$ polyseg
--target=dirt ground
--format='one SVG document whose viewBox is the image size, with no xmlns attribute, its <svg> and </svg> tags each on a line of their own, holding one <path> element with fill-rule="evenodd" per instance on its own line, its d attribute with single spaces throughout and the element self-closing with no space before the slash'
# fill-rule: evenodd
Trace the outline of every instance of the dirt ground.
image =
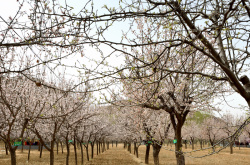
<svg viewBox="0 0 250 165">
<path fill-rule="evenodd" d="M 84 164 L 87 165 L 144 165 L 145 149 L 147 148 L 144 146 L 139 146 L 139 158 L 136 158 L 133 154 L 133 145 L 132 148 L 132 152 L 131 154 L 127 151 L 123 149 L 123 144 L 119 144 L 117 148 L 110 145 L 110 149 L 101 154 L 96 155 L 96 147 L 95 150 L 94 159 L 87 161 L 86 156 L 86 152 L 84 152 Z M 186 157 L 186 164 L 189 165 L 250 165 L 250 148 L 241 148 L 239 151 L 239 148 L 234 148 L 234 154 L 229 154 L 229 148 L 228 148 L 215 155 L 197 159 Z M 31 157 L 29 163 L 27 160 L 28 154 L 28 150 L 25 150 L 22 154 L 20 150 L 17 151 L 17 165 L 49 165 L 49 152 L 43 149 L 43 154 L 42 158 L 39 158 L 39 151 L 35 150 L 31 150 Z M 167 149 L 162 149 L 160 153 L 160 165 L 175 165 L 176 163 L 174 152 L 166 150 Z M 55 165 L 64 165 L 66 160 L 66 151 L 64 147 L 64 153 L 61 152 L 61 148 L 60 147 L 58 155 L 55 149 Z M 6 155 L 2 147 L 0 147 L 0 165 L 10 165 L 10 155 Z M 192 154 L 192 156 L 200 156 L 208 153 L 212 151 L 210 149 L 205 151 L 200 151 Z M 70 164 L 75 164 L 75 160 L 73 151 L 73 147 L 71 146 L 70 160 Z M 153 158 L 152 154 L 153 152 L 152 147 L 150 151 L 149 165 L 153 165 Z M 78 150 L 78 164 L 80 164 L 80 150 Z M 192 151 L 189 145 L 187 149 L 183 151 Z M 168 149 L 174 149 L 174 147 L 167 146 L 165 147 Z"/>
</svg>

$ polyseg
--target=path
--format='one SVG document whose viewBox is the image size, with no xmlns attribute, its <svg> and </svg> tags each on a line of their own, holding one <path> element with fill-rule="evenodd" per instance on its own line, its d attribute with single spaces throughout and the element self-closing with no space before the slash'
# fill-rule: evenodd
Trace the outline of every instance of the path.
<svg viewBox="0 0 250 165">
<path fill-rule="evenodd" d="M 143 165 L 143 163 L 132 154 L 131 154 L 122 147 L 118 146 L 117 148 L 115 147 L 110 147 L 110 149 L 101 154 L 97 156 L 92 160 L 88 162 L 86 162 L 86 165 Z"/>
</svg>

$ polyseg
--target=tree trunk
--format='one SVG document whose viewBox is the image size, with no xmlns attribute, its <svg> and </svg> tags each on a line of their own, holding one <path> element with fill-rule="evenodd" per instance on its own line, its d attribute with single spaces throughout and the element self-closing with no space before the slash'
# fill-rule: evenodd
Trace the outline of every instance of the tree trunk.
<svg viewBox="0 0 250 165">
<path fill-rule="evenodd" d="M 116 140 L 116 148 L 118 144 L 118 143 Z"/>
<path fill-rule="evenodd" d="M 91 157 L 93 160 L 94 154 L 94 142 L 91 142 Z"/>
<path fill-rule="evenodd" d="M 210 143 L 212 147 L 213 152 L 215 152 L 215 150 L 214 141 L 210 140 Z"/>
<path fill-rule="evenodd" d="M 102 154 L 105 150 L 105 142 L 103 140 L 102 145 Z"/>
<path fill-rule="evenodd" d="M 194 149 L 194 138 L 191 137 L 192 149 L 193 151 Z"/>
<path fill-rule="evenodd" d="M 186 150 L 187 148 L 187 140 L 184 140 L 185 148 Z"/>
<path fill-rule="evenodd" d="M 182 145 L 181 141 L 182 143 L 181 130 L 182 124 L 180 123 L 179 122 L 176 126 L 175 134 L 177 141 L 177 143 L 175 145 L 175 152 L 177 163 L 177 165 L 185 165 L 185 158 L 182 151 Z M 193 141 L 192 144 L 193 146 Z"/>
<path fill-rule="evenodd" d="M 156 144 L 151 145 L 153 146 L 153 151 L 154 165 L 159 165 L 159 153 L 161 149 L 161 146 L 155 143 Z"/>
<path fill-rule="evenodd" d="M 28 158 L 28 162 L 30 159 L 30 154 L 31 146 L 31 142 L 30 140 L 29 145 Z"/>
<path fill-rule="evenodd" d="M 98 154 L 98 143 L 100 142 L 96 141 L 96 145 L 97 151 L 96 149 L 97 152 L 97 156 Z"/>
<path fill-rule="evenodd" d="M 149 164 L 149 156 L 150 148 L 150 144 L 147 144 L 146 149 L 145 162 L 145 164 Z"/>
<path fill-rule="evenodd" d="M 38 141 L 39 146 L 38 144 L 38 151 L 40 151 L 41 147 L 41 143 L 39 142 Z"/>
<path fill-rule="evenodd" d="M 6 155 L 8 155 L 8 147 L 7 143 L 5 143 L 5 147 Z"/>
<path fill-rule="evenodd" d="M 89 155 L 88 148 L 88 144 L 86 144 L 86 151 L 87 159 L 89 162 Z"/>
<path fill-rule="evenodd" d="M 70 151 L 70 144 L 68 142 L 68 138 L 66 138 L 66 147 L 67 151 L 66 158 L 66 165 L 69 165 L 69 161 Z"/>
<path fill-rule="evenodd" d="M 138 153 L 138 149 L 139 147 L 134 148 L 136 149 L 136 157 L 138 158 L 139 157 Z"/>
<path fill-rule="evenodd" d="M 75 165 L 77 165 L 77 145 L 76 147 L 77 143 L 75 139 L 75 135 L 74 137 L 74 144 L 73 142 L 74 146 L 75 160 Z"/>
<path fill-rule="evenodd" d="M 63 153 L 63 145 L 61 140 L 60 142 L 62 151 L 62 155 Z"/>
<path fill-rule="evenodd" d="M 134 156 L 136 153 L 136 142 L 134 142 Z"/>
<path fill-rule="evenodd" d="M 16 150 L 12 149 L 10 149 L 11 159 L 11 165 L 16 165 Z"/>
<path fill-rule="evenodd" d="M 99 140 L 99 155 L 101 152 L 101 142 Z"/>
<path fill-rule="evenodd" d="M 233 154 L 233 146 L 234 142 L 233 144 L 233 138 L 231 136 L 230 141 L 230 154 Z"/>
<path fill-rule="evenodd" d="M 57 156 L 58 154 L 59 148 L 59 144 L 58 143 L 60 142 L 56 141 L 57 151 Z"/>
<path fill-rule="evenodd" d="M 43 145 L 44 144 L 41 144 L 40 153 L 40 159 L 42 157 Z"/>
<path fill-rule="evenodd" d="M 80 143 L 81 151 L 81 165 L 83 165 L 84 162 L 83 157 L 84 159 L 83 154 L 83 148 L 82 143 Z"/>
<path fill-rule="evenodd" d="M 199 143 L 200 141 L 200 149 L 202 149 L 202 146 L 203 142 L 200 138 Z"/>
<path fill-rule="evenodd" d="M 51 142 L 50 155 L 50 165 L 54 165 L 54 141 Z"/>
<path fill-rule="evenodd" d="M 22 141 L 22 146 L 21 151 L 23 154 L 23 145 L 24 147 L 23 143 L 23 139 Z"/>
</svg>

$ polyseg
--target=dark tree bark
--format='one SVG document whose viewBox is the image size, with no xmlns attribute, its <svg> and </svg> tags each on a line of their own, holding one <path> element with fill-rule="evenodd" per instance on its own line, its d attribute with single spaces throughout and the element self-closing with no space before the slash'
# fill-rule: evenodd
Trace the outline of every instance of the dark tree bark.
<svg viewBox="0 0 250 165">
<path fill-rule="evenodd" d="M 41 144 L 40 153 L 40 158 L 42 158 L 43 145 L 44 144 Z"/>
<path fill-rule="evenodd" d="M 7 156 L 8 154 L 8 146 L 6 142 L 5 144 L 5 150 Z"/>
<path fill-rule="evenodd" d="M 90 143 L 91 147 L 91 157 L 93 160 L 94 156 L 94 146 L 95 142 L 94 141 Z"/>
<path fill-rule="evenodd" d="M 190 137 L 190 138 L 192 145 L 192 150 L 194 150 L 194 137 Z"/>
<path fill-rule="evenodd" d="M 11 165 L 16 165 L 16 153 L 15 149 L 10 148 L 11 160 Z"/>
<path fill-rule="evenodd" d="M 30 154 L 31 146 L 31 142 L 30 140 L 29 145 L 28 158 L 28 162 L 30 159 Z"/>
<path fill-rule="evenodd" d="M 62 141 L 60 141 L 62 153 L 63 155 L 63 145 Z"/>
<path fill-rule="evenodd" d="M 96 146 L 97 150 L 96 151 L 98 156 L 98 149 L 99 141 L 96 141 Z"/>
<path fill-rule="evenodd" d="M 149 164 L 149 156 L 150 148 L 150 144 L 147 144 L 146 147 L 145 161 L 145 164 Z"/>
<path fill-rule="evenodd" d="M 54 140 L 52 141 L 51 142 L 50 155 L 50 165 L 54 165 Z"/>
<path fill-rule="evenodd" d="M 70 143 L 69 145 L 68 140 L 67 136 L 65 141 L 67 153 L 66 156 L 66 165 L 69 165 L 69 161 L 70 151 Z"/>
<path fill-rule="evenodd" d="M 83 148 L 82 143 L 80 143 L 81 153 L 81 165 L 83 165 L 84 161 L 84 160 L 83 157 L 84 159 L 83 154 Z"/>
<path fill-rule="evenodd" d="M 74 137 L 74 144 L 73 142 L 75 156 L 75 165 L 77 165 L 77 144 L 75 136 Z"/>
<path fill-rule="evenodd" d="M 56 141 L 57 153 L 58 156 L 59 148 L 59 144 L 58 143 L 60 142 Z"/>
<path fill-rule="evenodd" d="M 154 165 L 159 165 L 159 153 L 161 149 L 161 146 L 156 143 L 155 143 L 151 146 L 153 146 L 153 151 Z"/>
</svg>

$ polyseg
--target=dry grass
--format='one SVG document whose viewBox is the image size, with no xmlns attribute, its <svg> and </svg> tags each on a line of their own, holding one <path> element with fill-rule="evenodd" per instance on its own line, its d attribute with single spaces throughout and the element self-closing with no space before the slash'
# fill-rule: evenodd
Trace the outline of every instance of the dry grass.
<svg viewBox="0 0 250 165">
<path fill-rule="evenodd" d="M 144 146 L 140 146 L 139 151 L 139 159 L 135 158 L 135 156 L 124 150 L 122 144 L 119 144 L 117 148 L 110 145 L 110 149 L 101 154 L 96 157 L 96 147 L 95 150 L 94 159 L 87 162 L 86 156 L 86 152 L 84 152 L 84 164 L 87 165 L 140 165 L 144 164 L 145 151 L 146 147 Z M 190 158 L 186 157 L 186 164 L 189 165 L 246 165 L 250 164 L 250 148 L 242 148 L 239 150 L 238 148 L 234 148 L 234 154 L 229 154 L 229 147 L 219 153 L 214 155 L 199 159 Z M 19 149 L 17 152 L 17 165 L 49 165 L 49 152 L 44 149 L 43 151 L 43 155 L 41 159 L 39 157 L 39 151 L 35 150 L 31 150 L 31 157 L 29 163 L 27 160 L 28 150 L 24 150 L 23 154 Z M 160 153 L 160 165 L 175 165 L 176 163 L 174 152 L 172 152 L 162 149 Z M 0 165 L 10 165 L 10 155 L 5 155 L 5 152 L 1 146 L 0 151 Z M 58 156 L 55 150 L 55 165 L 64 165 L 66 160 L 66 153 L 62 154 L 60 150 Z M 70 164 L 75 164 L 73 149 L 72 145 L 71 147 L 70 160 Z M 153 164 L 152 148 L 151 147 L 149 160 L 150 165 L 154 165 Z M 201 151 L 191 155 L 196 156 L 202 155 L 208 153 L 208 151 Z M 80 148 L 78 151 L 78 164 L 80 164 Z M 190 146 L 184 151 L 191 151 Z M 167 148 L 171 148 L 170 146 Z"/>
<path fill-rule="evenodd" d="M 185 158 L 186 162 L 186 165 L 249 165 L 250 163 L 250 148 L 240 148 L 234 148 L 234 152 L 235 153 L 231 154 L 230 153 L 229 147 L 217 154 L 202 158 L 191 158 L 187 157 Z M 162 149 L 161 149 L 159 157 L 160 161 L 160 165 L 176 165 L 176 161 L 174 152 Z M 139 158 L 141 158 L 144 162 L 146 148 L 145 146 L 140 146 L 139 151 Z M 209 153 L 207 152 L 211 152 L 211 150 L 208 150 L 204 151 L 200 151 L 192 154 L 192 156 L 201 156 L 207 154 Z M 152 157 L 153 151 L 151 146 L 150 151 L 149 165 L 153 165 L 153 155 Z M 189 145 L 188 148 L 183 150 L 186 151 L 191 151 L 191 147 Z M 171 146 L 166 147 L 169 149 L 174 149 L 174 146 L 170 147 Z M 199 147 L 196 148 L 199 149 Z"/>
</svg>

